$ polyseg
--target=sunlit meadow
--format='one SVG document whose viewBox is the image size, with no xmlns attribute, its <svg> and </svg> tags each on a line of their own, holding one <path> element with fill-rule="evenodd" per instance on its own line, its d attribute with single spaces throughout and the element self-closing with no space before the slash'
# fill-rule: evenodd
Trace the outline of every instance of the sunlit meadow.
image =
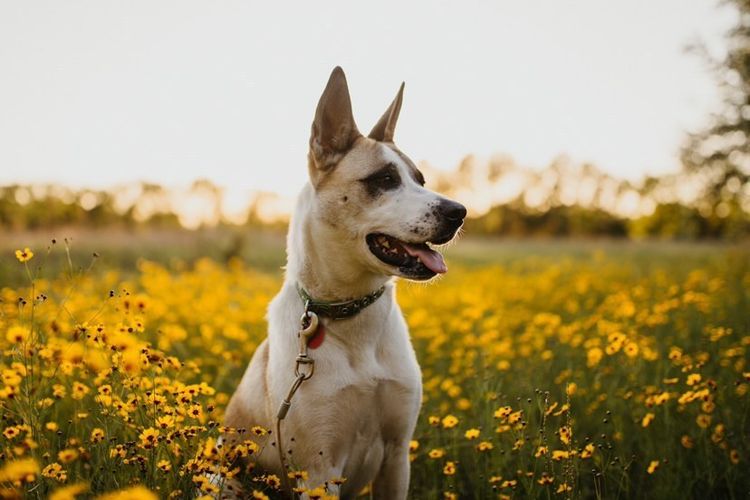
<svg viewBox="0 0 750 500">
<path fill-rule="evenodd" d="M 400 283 L 398 293 L 423 372 L 424 401 L 411 449 L 412 475 L 410 498 L 676 498 L 690 497 L 744 498 L 750 492 L 748 422 L 750 375 L 750 251 L 719 245 L 698 251 L 661 251 L 658 245 L 639 252 L 607 253 L 591 249 L 494 259 L 489 245 L 480 258 L 449 259 L 452 269 L 445 278 L 429 286 Z M 226 263 L 206 259 L 165 265 L 143 260 L 135 273 L 107 267 L 94 255 L 82 263 L 71 257 L 66 244 L 50 242 L 47 248 L 32 248 L 2 255 L 3 265 L 24 272 L 23 283 L 0 290 L 0 409 L 0 498 L 183 498 L 220 494 L 221 481 L 208 479 L 207 473 L 241 480 L 248 498 L 274 498 L 281 479 L 253 469 L 253 456 L 273 452 L 273 434 L 262 428 L 222 429 L 222 412 L 246 365 L 266 333 L 265 307 L 280 285 L 281 275 L 251 267 L 236 258 Z M 216 441 L 221 432 L 242 435 L 234 446 L 220 446 Z M 307 492 L 312 499 L 326 497 L 325 485 Z"/>
</svg>

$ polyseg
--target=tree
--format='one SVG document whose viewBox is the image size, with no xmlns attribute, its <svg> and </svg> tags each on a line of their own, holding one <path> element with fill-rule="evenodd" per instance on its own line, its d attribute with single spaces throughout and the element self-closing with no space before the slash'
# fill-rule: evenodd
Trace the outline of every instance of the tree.
<svg viewBox="0 0 750 500">
<path fill-rule="evenodd" d="M 697 200 L 698 208 L 704 216 L 727 220 L 727 225 L 736 229 L 737 218 L 745 223 L 750 207 L 750 0 L 726 0 L 723 2 L 737 11 L 737 22 L 726 35 L 728 46 L 726 53 L 720 59 L 712 58 L 705 49 L 693 47 L 693 51 L 698 50 L 708 60 L 716 74 L 723 100 L 722 109 L 711 117 L 711 122 L 705 130 L 690 135 L 682 151 L 682 162 L 687 173 L 697 176 L 703 188 Z"/>
</svg>

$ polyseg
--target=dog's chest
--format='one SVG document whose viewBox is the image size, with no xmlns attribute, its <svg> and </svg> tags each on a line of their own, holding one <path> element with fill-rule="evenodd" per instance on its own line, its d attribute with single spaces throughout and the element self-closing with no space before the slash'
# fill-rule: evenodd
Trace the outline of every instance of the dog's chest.
<svg viewBox="0 0 750 500">
<path fill-rule="evenodd" d="M 350 349 L 338 350 L 335 345 L 325 343 L 318 351 L 318 368 L 306 391 L 306 402 L 317 428 L 314 433 L 326 443 L 326 451 L 332 455 L 333 462 L 341 464 L 350 487 L 362 487 L 373 479 L 390 447 L 405 445 L 411 437 L 421 402 L 421 377 L 412 348 L 404 332 L 399 336 L 404 342 L 391 339 L 382 347 L 368 345 L 353 353 Z"/>
<path fill-rule="evenodd" d="M 327 397 L 318 399 L 317 410 L 328 417 L 320 431 L 328 436 L 326 451 L 342 468 L 342 475 L 348 479 L 345 490 L 354 493 L 372 481 L 382 466 L 384 459 L 396 446 L 401 446 L 410 439 L 418 412 L 421 395 L 419 387 L 408 380 L 372 379 L 368 381 L 362 380 L 334 391 Z"/>
</svg>

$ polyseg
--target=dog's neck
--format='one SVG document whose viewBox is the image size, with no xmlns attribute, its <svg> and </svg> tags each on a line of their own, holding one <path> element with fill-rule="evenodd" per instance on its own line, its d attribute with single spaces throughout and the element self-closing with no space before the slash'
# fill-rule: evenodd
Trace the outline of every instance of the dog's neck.
<svg viewBox="0 0 750 500">
<path fill-rule="evenodd" d="M 290 285 L 303 287 L 311 297 L 317 300 L 340 301 L 361 297 L 376 290 L 391 280 L 389 276 L 373 273 L 362 266 L 351 250 L 352 240 L 342 240 L 335 229 L 311 216 L 312 188 L 308 184 L 301 193 L 291 222 L 287 244 L 287 255 L 286 280 Z"/>
</svg>

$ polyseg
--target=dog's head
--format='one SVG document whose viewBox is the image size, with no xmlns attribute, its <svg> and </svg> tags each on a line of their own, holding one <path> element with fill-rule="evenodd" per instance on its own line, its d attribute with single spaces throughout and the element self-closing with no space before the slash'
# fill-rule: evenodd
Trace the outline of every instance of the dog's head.
<svg viewBox="0 0 750 500">
<path fill-rule="evenodd" d="M 333 71 L 318 104 L 312 127 L 309 156 L 309 175 L 315 194 L 314 215 L 334 230 L 337 237 L 350 241 L 352 249 L 363 265 L 376 273 L 399 276 L 415 280 L 426 280 L 447 270 L 443 257 L 429 244 L 444 244 L 454 238 L 467 212 L 464 206 L 425 188 L 423 176 L 411 160 L 396 147 L 393 141 L 395 128 L 402 102 L 403 83 L 394 100 L 367 137 L 360 134 L 354 121 L 346 78 L 342 69 L 338 66 Z"/>
</svg>

